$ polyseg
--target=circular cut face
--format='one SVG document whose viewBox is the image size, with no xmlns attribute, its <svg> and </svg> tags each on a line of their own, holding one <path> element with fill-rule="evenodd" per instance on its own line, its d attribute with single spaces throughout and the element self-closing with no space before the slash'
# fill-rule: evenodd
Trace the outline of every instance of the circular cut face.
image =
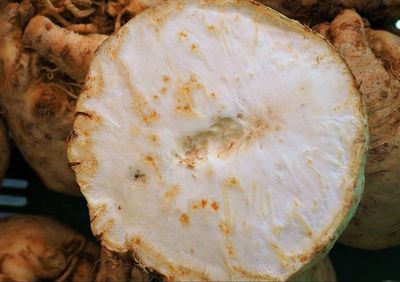
<svg viewBox="0 0 400 282">
<path fill-rule="evenodd" d="M 365 150 L 365 120 L 359 96 L 351 75 L 337 53 L 321 38 L 296 22 L 292 22 L 266 7 L 243 1 L 178 1 L 160 5 L 137 16 L 101 46 L 93 60 L 84 90 L 78 101 L 77 116 L 69 147 L 69 159 L 90 209 L 93 230 L 110 250 L 122 252 L 131 250 L 141 265 L 152 268 L 165 275 L 180 280 L 194 279 L 227 280 L 284 280 L 299 270 L 335 239 L 345 223 L 361 192 L 362 166 Z"/>
</svg>

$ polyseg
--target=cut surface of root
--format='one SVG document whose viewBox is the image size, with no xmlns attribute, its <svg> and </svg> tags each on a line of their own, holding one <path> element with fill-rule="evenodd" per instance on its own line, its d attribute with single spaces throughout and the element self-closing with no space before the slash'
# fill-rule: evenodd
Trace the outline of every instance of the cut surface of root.
<svg viewBox="0 0 400 282">
<path fill-rule="evenodd" d="M 320 37 L 296 22 L 287 19 L 267 8 L 247 1 L 221 1 L 172 1 L 146 10 L 137 16 L 103 44 L 96 53 L 76 108 L 77 115 L 69 144 L 68 155 L 90 210 L 93 231 L 108 249 L 120 253 L 131 252 L 141 266 L 152 268 L 171 280 L 285 280 L 315 259 L 329 247 L 347 223 L 360 196 L 366 145 L 366 121 L 359 93 L 350 72 L 336 51 Z"/>
</svg>

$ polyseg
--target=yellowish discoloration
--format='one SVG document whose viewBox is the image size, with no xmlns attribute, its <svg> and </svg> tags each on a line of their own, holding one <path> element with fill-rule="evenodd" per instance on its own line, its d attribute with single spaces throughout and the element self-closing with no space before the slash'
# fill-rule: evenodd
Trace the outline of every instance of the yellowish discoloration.
<svg viewBox="0 0 400 282">
<path fill-rule="evenodd" d="M 249 280 L 257 280 L 274 281 L 278 281 L 281 280 L 277 278 L 269 275 L 267 274 L 261 274 L 255 273 L 241 267 L 237 266 L 232 266 L 232 269 L 236 272 L 240 274 L 244 279 Z"/>
<path fill-rule="evenodd" d="M 240 186 L 239 180 L 235 177 L 233 176 L 231 177 L 230 177 L 224 181 L 227 186 L 231 188 L 236 188 Z"/>
<path fill-rule="evenodd" d="M 179 219 L 182 225 L 189 225 L 190 221 L 188 214 L 184 213 L 181 214 Z"/>
<path fill-rule="evenodd" d="M 269 240 L 269 245 L 270 245 L 272 250 L 279 259 L 280 263 L 283 269 L 288 267 L 288 259 L 290 259 L 280 247 L 275 243 Z"/>
<path fill-rule="evenodd" d="M 154 157 L 150 155 L 144 155 L 143 159 L 146 165 L 155 172 L 160 182 L 162 180 L 162 176 L 161 176 L 157 162 L 155 158 L 156 157 Z"/>
<path fill-rule="evenodd" d="M 154 144 L 158 144 L 159 142 L 159 136 L 156 134 L 150 134 L 149 136 L 149 140 Z"/>
<path fill-rule="evenodd" d="M 169 204 L 170 203 L 174 201 L 178 195 L 180 193 L 181 189 L 179 185 L 175 185 L 171 187 L 164 195 L 165 202 Z"/>
<path fill-rule="evenodd" d="M 208 31 L 211 32 L 215 31 L 215 26 L 213 25 L 208 25 L 207 28 Z"/>
<path fill-rule="evenodd" d="M 203 89 L 203 85 L 197 81 L 196 77 L 192 76 L 189 80 L 180 87 L 179 87 L 177 92 L 175 94 L 176 100 L 176 104 L 175 111 L 180 114 L 192 116 L 196 115 L 195 114 L 194 107 L 193 92 L 196 91 L 201 90 Z"/>
<path fill-rule="evenodd" d="M 231 242 L 228 240 L 225 245 L 226 245 L 226 250 L 228 255 L 230 256 L 234 256 L 235 254 L 235 252 L 232 242 Z"/>
<path fill-rule="evenodd" d="M 219 209 L 219 204 L 215 201 L 214 200 L 211 204 L 211 208 L 216 211 Z"/>
<path fill-rule="evenodd" d="M 196 43 L 192 43 L 191 46 L 191 51 L 194 52 L 198 49 L 198 44 Z"/>
<path fill-rule="evenodd" d="M 142 121 L 146 123 L 151 123 L 156 121 L 159 119 L 159 115 L 155 110 L 151 110 L 146 99 L 136 88 L 132 82 L 133 81 L 131 77 L 130 73 L 126 66 L 119 57 L 115 57 L 114 61 L 117 65 L 119 71 L 133 98 L 132 106 L 134 112 L 138 114 Z"/>
<path fill-rule="evenodd" d="M 192 205 L 192 209 L 205 209 L 208 205 L 208 200 L 206 199 L 200 199 L 200 200 Z"/>
<path fill-rule="evenodd" d="M 181 40 L 185 40 L 187 37 L 187 33 L 184 31 L 180 31 L 178 34 L 178 35 Z"/>
<path fill-rule="evenodd" d="M 232 234 L 232 227 L 230 223 L 222 222 L 221 221 L 218 225 L 218 226 L 225 236 L 228 236 Z"/>
</svg>

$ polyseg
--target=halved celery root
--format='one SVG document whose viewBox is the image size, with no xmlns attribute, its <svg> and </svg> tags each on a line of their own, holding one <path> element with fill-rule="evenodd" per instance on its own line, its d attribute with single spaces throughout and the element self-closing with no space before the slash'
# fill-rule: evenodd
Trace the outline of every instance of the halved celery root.
<svg viewBox="0 0 400 282">
<path fill-rule="evenodd" d="M 272 10 L 251 1 L 212 1 L 170 1 L 142 12 L 103 44 L 96 53 L 76 108 L 77 116 L 69 143 L 68 156 L 90 210 L 93 232 L 109 250 L 121 253 L 132 252 L 139 265 L 153 269 L 170 279 L 185 280 L 285 280 L 321 258 L 330 247 L 350 219 L 361 194 L 366 145 L 366 121 L 360 96 L 350 72 L 336 51 L 319 36 Z"/>
<path fill-rule="evenodd" d="M 7 170 L 9 163 L 10 153 L 10 149 L 8 141 L 8 134 L 6 129 L 2 121 L 0 119 L 0 185 L 1 183 Z"/>
<path fill-rule="evenodd" d="M 365 174 L 366 178 L 365 191 L 357 213 L 340 239 L 343 244 L 365 249 L 378 249 L 390 247 L 400 244 L 400 196 L 399 192 L 400 182 L 400 116 L 399 112 L 400 102 L 400 89 L 398 57 L 398 46 L 399 38 L 386 32 L 369 30 L 365 31 L 362 19 L 355 11 L 347 10 L 342 13 L 331 23 L 329 31 L 324 28 L 324 34 L 329 34 L 332 42 L 342 55 L 354 75 L 359 86 L 360 91 L 365 98 L 369 122 L 370 142 Z M 318 31 L 322 27 L 317 27 Z"/>
<path fill-rule="evenodd" d="M 6 218 L 0 220 L 0 281 L 40 281 L 44 280 L 57 281 L 94 281 L 96 267 L 95 266 L 100 254 L 99 246 L 91 242 L 81 235 L 69 228 L 49 218 L 38 216 L 27 216 L 25 215 Z"/>
</svg>

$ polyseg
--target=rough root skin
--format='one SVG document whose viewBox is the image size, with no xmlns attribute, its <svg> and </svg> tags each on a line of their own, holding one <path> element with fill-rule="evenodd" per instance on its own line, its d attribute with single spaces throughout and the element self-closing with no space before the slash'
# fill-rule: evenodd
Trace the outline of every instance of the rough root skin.
<svg viewBox="0 0 400 282">
<path fill-rule="evenodd" d="M 377 55 L 369 48 L 366 34 L 361 17 L 355 12 L 351 10 L 345 10 L 332 23 L 330 29 L 333 44 L 343 56 L 353 73 L 366 102 L 369 122 L 370 140 L 369 153 L 366 165 L 366 180 L 365 191 L 356 215 L 340 239 L 343 244 L 365 249 L 379 249 L 394 246 L 400 244 L 400 209 L 398 188 L 400 184 L 400 161 L 399 157 L 400 151 L 400 81 L 395 77 L 397 61 L 393 61 L 393 65 L 388 66 L 385 60 L 396 53 L 387 44 L 385 49 L 380 48 L 380 41 L 376 42 L 376 33 L 371 31 L 367 32 L 373 49 Z"/>
<path fill-rule="evenodd" d="M 32 281 L 49 280 L 62 282 L 63 281 L 94 281 L 95 267 L 100 252 L 99 247 L 74 231 L 49 218 L 37 216 L 27 216 L 25 215 L 6 218 L 0 220 L 0 229 L 2 233 L 0 237 L 0 281 Z"/>
<path fill-rule="evenodd" d="M 118 281 L 135 281 L 139 282 L 150 281 L 151 277 L 148 273 L 138 267 L 132 260 L 128 254 L 118 254 L 110 252 L 106 248 L 102 248 L 100 261 L 99 270 L 96 277 L 96 282 Z"/>
</svg>

